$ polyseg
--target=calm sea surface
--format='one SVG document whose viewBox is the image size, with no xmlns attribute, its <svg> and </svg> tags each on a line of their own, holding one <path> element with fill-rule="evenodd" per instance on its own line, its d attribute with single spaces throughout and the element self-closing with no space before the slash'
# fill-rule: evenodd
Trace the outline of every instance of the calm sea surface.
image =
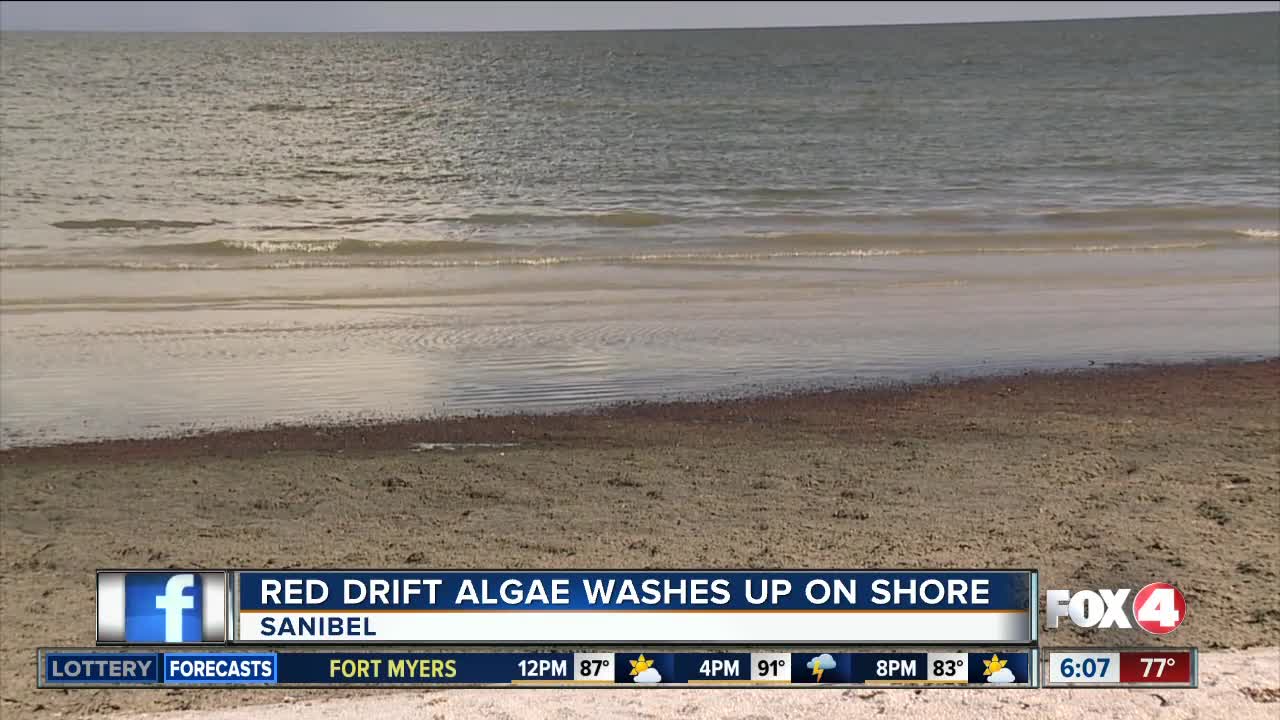
<svg viewBox="0 0 1280 720">
<path fill-rule="evenodd" d="M 1274 355 L 1280 352 L 1280 15 L 889 28 L 508 34 L 206 35 L 0 34 L 0 444 L 14 445 L 261 424 L 513 409 L 552 409 L 623 400 L 1112 362 Z"/>
</svg>

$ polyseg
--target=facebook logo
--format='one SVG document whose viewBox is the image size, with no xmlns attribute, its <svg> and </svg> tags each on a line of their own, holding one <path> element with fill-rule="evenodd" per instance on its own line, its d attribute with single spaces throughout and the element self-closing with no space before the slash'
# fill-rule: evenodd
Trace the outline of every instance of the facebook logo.
<svg viewBox="0 0 1280 720">
<path fill-rule="evenodd" d="M 134 573 L 125 576 L 125 641 L 131 643 L 161 642 L 166 643 L 200 642 L 202 638 L 201 617 L 201 591 L 194 573 L 167 574 L 157 573 Z"/>
<path fill-rule="evenodd" d="M 136 571 L 132 572 L 99 572 L 98 577 L 98 642 L 139 644 L 224 642 L 225 638 L 225 574 L 220 572 Z"/>
</svg>

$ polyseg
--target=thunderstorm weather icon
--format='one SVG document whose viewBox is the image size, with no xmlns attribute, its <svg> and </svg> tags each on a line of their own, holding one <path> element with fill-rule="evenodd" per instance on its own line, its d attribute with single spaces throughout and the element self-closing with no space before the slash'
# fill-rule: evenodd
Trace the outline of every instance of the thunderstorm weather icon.
<svg viewBox="0 0 1280 720">
<path fill-rule="evenodd" d="M 823 672 L 836 668 L 836 662 L 833 656 L 829 653 L 825 653 L 814 657 L 806 663 L 806 667 L 812 670 L 812 674 L 815 678 L 815 682 L 821 682 Z"/>
</svg>

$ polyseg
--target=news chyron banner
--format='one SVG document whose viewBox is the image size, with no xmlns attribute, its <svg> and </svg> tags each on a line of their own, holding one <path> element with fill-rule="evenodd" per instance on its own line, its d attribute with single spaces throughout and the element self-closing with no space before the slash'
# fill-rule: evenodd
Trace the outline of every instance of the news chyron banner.
<svg viewBox="0 0 1280 720">
<path fill-rule="evenodd" d="M 1038 575 L 1024 570 L 733 570 L 639 571 L 289 570 L 282 571 L 120 570 L 97 574 L 97 648 L 39 648 L 37 686 L 47 688 L 154 687 L 399 687 L 439 685 L 484 687 L 545 686 L 820 686 L 1094 688 L 1120 687 L 1197 688 L 1199 655 L 1195 648 L 1103 646 L 1040 650 Z M 1077 633 L 1105 633 L 1106 638 L 1165 637 L 1175 632 L 1188 616 L 1187 598 L 1172 584 L 1157 579 L 1140 586 L 1044 589 L 1045 625 L 1049 633 L 1067 624 Z"/>
<path fill-rule="evenodd" d="M 1197 688 L 1198 652 L 1193 648 L 1057 648 L 1046 651 L 1033 647 L 965 648 L 960 647 L 844 650 L 833 648 L 735 650 L 731 649 L 675 650 L 657 647 L 565 652 L 477 649 L 473 650 L 346 648 L 338 650 L 314 646 L 286 648 L 195 648 L 129 646 L 105 648 L 43 648 L 38 651 L 38 686 L 43 688 L 156 687 L 425 687 L 429 686 L 502 687 L 538 686 L 547 687 L 831 687 L 835 686 L 1013 688 Z"/>
<path fill-rule="evenodd" d="M 1034 642 L 1037 628 L 1035 574 L 1029 571 L 422 571 L 238 571 L 232 573 L 232 642 L 282 645 L 300 643 L 419 644 L 804 644 L 1025 644 Z"/>
<path fill-rule="evenodd" d="M 789 652 L 769 651 L 679 650 L 640 648 L 609 652 L 443 651 L 378 650 L 373 648 L 325 649 L 312 646 L 268 651 L 264 648 L 138 648 L 40 649 L 38 686 L 50 688 L 129 687 L 408 687 L 442 686 L 491 687 L 814 687 L 835 686 L 1021 688 L 1038 686 L 1038 650 L 1029 648 L 907 650 L 880 649 L 852 652 L 820 648 Z"/>
<path fill-rule="evenodd" d="M 99 572 L 98 644 L 153 643 L 336 644 L 807 644 L 1030 644 L 1037 638 L 1036 573 L 1027 571 L 359 571 Z"/>
</svg>

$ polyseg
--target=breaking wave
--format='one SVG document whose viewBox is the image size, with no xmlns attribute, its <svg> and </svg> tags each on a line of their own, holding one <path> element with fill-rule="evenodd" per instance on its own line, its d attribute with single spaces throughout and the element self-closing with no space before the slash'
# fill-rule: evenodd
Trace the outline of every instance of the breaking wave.
<svg viewBox="0 0 1280 720">
<path fill-rule="evenodd" d="M 1012 214 L 972 208 L 939 208 L 824 211 L 807 213 L 791 211 L 775 214 L 752 213 L 737 215 L 732 213 L 688 216 L 633 210 L 573 213 L 480 213 L 459 217 L 417 218 L 474 225 L 506 226 L 558 224 L 621 228 L 642 228 L 689 223 L 750 222 L 799 224 L 846 223 L 875 226 L 905 223 L 935 225 L 941 224 L 999 226 L 1012 220 L 1015 224 L 1042 223 L 1053 226 L 1085 228 L 1126 228 L 1136 226 L 1175 228 L 1194 222 L 1218 221 L 1255 222 L 1266 224 L 1280 223 L 1280 209 L 1251 206 L 1169 206 L 1165 207 L 1136 207 L 1075 210 L 1027 211 Z"/>
<path fill-rule="evenodd" d="M 576 254 L 556 255 L 508 254 L 477 257 L 421 257 L 457 253 L 456 248 L 476 249 L 484 244 L 470 242 L 384 243 L 344 240 L 331 247 L 329 243 L 313 243 L 308 246 L 322 248 L 304 251 L 309 257 L 294 256 L 268 262 L 246 264 L 239 261 L 263 254 L 289 254 L 288 243 L 273 243 L 271 250 L 251 247 L 255 243 L 203 243 L 181 246 L 198 249 L 191 256 L 225 257 L 225 261 L 164 260 L 152 262 L 109 259 L 96 260 L 0 261 L 0 269 L 89 269 L 157 271 L 338 268 L 393 268 L 416 267 L 434 268 L 531 267 L 577 264 L 709 264 L 737 261 L 760 261 L 813 258 L 865 258 L 905 256 L 991 254 L 1130 253 L 1208 250 L 1219 246 L 1211 242 L 1162 243 L 1143 245 L 1079 245 L 1066 247 L 908 248 L 782 249 L 773 250 L 661 252 L 626 254 Z M 514 250 L 512 245 L 489 244 L 489 249 Z M 338 246 L 346 246 L 346 252 L 338 252 Z"/>
<path fill-rule="evenodd" d="M 1263 239 L 1275 239 L 1280 238 L 1280 230 L 1274 229 L 1250 228 L 1235 230 L 1236 234 L 1248 237 Z"/>
<path fill-rule="evenodd" d="M 1188 205 L 1187 206 L 1123 207 L 1080 210 L 1076 209 L 1046 212 L 1039 214 L 1039 218 L 1049 223 L 1086 226 L 1176 223 L 1199 221 L 1224 220 L 1261 220 L 1280 221 L 1280 208 L 1271 208 L 1256 206 L 1234 206 Z"/>
<path fill-rule="evenodd" d="M 115 230 L 132 229 L 137 230 L 160 229 L 189 229 L 218 224 L 218 220 L 202 221 L 172 220 L 158 219 L 137 219 L 101 218 L 84 220 L 66 220 L 50 223 L 53 227 L 61 229 L 86 229 Z"/>
<path fill-rule="evenodd" d="M 499 225 L 579 224 L 603 227 L 634 228 L 651 227 L 685 222 L 688 218 L 659 213 L 636 211 L 609 211 L 611 212 L 567 214 L 501 213 L 480 213 L 454 219 L 462 223 L 481 225 Z"/>
<path fill-rule="evenodd" d="M 343 255 L 378 254 L 410 256 L 494 251 L 512 247 L 504 244 L 469 241 L 373 241 L 346 238 L 329 240 L 270 240 L 266 239 L 220 240 L 197 243 L 174 243 L 138 246 L 132 251 L 147 254 L 165 254 L 195 256 L 233 256 L 271 254 L 320 254 Z"/>
</svg>

